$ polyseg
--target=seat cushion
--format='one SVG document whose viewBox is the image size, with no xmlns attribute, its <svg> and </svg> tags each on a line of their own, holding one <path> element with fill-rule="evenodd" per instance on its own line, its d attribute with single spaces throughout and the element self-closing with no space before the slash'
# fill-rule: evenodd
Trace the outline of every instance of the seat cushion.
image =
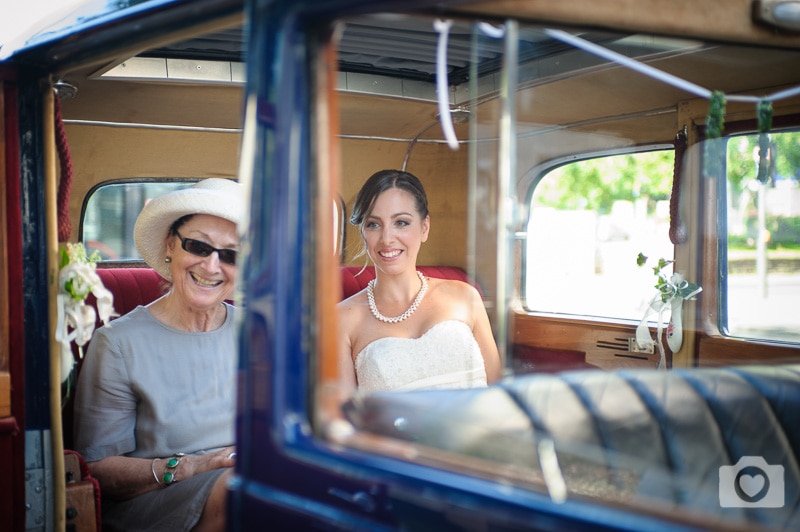
<svg viewBox="0 0 800 532">
<path fill-rule="evenodd" d="M 358 394 L 343 406 L 346 417 L 360 430 L 500 463 L 499 469 L 535 466 L 542 441 L 553 441 L 558 457 L 558 463 L 569 490 L 576 494 L 623 500 L 631 498 L 652 499 L 732 520 L 796 529 L 800 522 L 800 431 L 797 414 L 800 410 L 800 365 L 746 366 L 731 368 L 689 368 L 666 371 L 651 369 L 610 371 L 584 370 L 550 374 L 527 374 L 509 378 L 487 388 L 467 390 L 436 390 Z M 779 465 L 784 477 L 771 479 L 784 494 L 783 508 L 722 507 L 723 470 L 735 472 L 761 458 L 773 471 Z"/>
</svg>

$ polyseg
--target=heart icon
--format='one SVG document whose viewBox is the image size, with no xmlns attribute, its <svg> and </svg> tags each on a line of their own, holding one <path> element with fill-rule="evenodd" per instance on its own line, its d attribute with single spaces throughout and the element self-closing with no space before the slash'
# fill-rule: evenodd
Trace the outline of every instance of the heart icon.
<svg viewBox="0 0 800 532">
<path fill-rule="evenodd" d="M 739 478 L 739 486 L 742 491 L 750 497 L 754 497 L 761 492 L 765 484 L 765 479 L 763 475 L 752 475 L 742 474 Z"/>
</svg>

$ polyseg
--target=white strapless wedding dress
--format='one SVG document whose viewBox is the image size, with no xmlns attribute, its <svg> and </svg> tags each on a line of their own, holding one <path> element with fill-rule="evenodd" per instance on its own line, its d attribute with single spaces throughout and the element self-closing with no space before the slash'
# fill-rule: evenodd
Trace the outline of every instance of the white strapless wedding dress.
<svg viewBox="0 0 800 532">
<path fill-rule="evenodd" d="M 420 389 L 451 388 L 468 388 L 488 385 L 482 354 L 470 328 L 463 321 L 449 320 L 434 325 L 419 338 L 384 337 L 371 342 L 356 356 L 355 367 L 360 391 L 386 391 L 391 390 L 404 391 Z"/>
</svg>

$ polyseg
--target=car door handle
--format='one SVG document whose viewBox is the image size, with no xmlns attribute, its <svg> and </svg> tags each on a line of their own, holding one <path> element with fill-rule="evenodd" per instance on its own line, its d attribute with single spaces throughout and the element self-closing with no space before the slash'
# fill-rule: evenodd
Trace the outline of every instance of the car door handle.
<svg viewBox="0 0 800 532">
<path fill-rule="evenodd" d="M 367 512 L 374 512 L 376 505 L 374 498 L 368 493 L 364 491 L 359 491 L 352 493 L 336 488 L 329 488 L 328 493 L 334 496 L 351 503 L 357 506 L 361 509 Z"/>
</svg>

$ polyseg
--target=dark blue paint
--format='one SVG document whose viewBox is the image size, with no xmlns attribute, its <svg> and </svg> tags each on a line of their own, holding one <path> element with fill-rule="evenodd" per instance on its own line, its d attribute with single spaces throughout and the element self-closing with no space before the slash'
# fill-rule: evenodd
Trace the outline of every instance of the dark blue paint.
<svg viewBox="0 0 800 532">
<path fill-rule="evenodd" d="M 20 152 L 22 239 L 23 279 L 23 309 L 11 310 L 24 313 L 25 377 L 25 430 L 49 430 L 51 425 L 50 406 L 50 335 L 47 248 L 46 222 L 44 160 L 42 149 L 44 143 L 41 125 L 43 121 L 41 91 L 39 81 L 40 73 L 27 70 L 20 73 L 18 85 Z"/>
</svg>

